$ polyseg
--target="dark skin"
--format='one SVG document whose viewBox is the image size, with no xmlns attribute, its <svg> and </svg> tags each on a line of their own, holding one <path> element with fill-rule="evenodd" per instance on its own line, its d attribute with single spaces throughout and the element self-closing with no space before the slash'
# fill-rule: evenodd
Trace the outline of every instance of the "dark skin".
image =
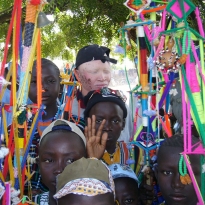
<svg viewBox="0 0 205 205">
<path fill-rule="evenodd" d="M 92 115 L 95 115 L 96 119 L 95 128 L 97 131 L 101 123 L 105 120 L 104 126 L 103 127 L 102 132 L 106 132 L 108 135 L 106 145 L 106 149 L 109 154 L 113 154 L 115 152 L 116 144 L 117 141 L 120 136 L 121 131 L 123 130 L 125 125 L 125 121 L 123 117 L 123 111 L 120 106 L 112 102 L 101 102 L 96 104 L 90 109 L 89 116 L 91 119 Z"/>
<path fill-rule="evenodd" d="M 85 146 L 81 138 L 76 134 L 72 132 L 66 131 L 55 131 L 57 132 L 52 132 L 47 134 L 43 139 L 40 145 L 39 152 L 39 166 L 42 179 L 44 183 L 49 189 L 49 205 L 56 205 L 56 201 L 53 197 L 53 196 L 56 192 L 56 176 L 61 173 L 67 165 L 81 158 L 86 156 L 86 151 Z"/>
<path fill-rule="evenodd" d="M 126 177 L 122 177 L 114 179 L 115 187 L 116 196 L 116 200 L 118 201 L 120 205 L 138 205 L 138 185 L 136 181 L 134 179 Z"/>
<path fill-rule="evenodd" d="M 45 112 L 46 110 L 46 116 L 45 113 L 42 117 L 43 120 L 47 120 L 55 116 L 56 113 L 58 109 L 57 107 L 56 100 L 58 97 L 60 90 L 60 79 L 59 74 L 56 69 L 53 65 L 51 65 L 47 67 L 42 67 L 42 102 L 46 107 Z M 33 103 L 37 103 L 37 77 L 36 68 L 34 67 L 32 71 L 32 73 L 29 91 L 29 97 Z"/>
<path fill-rule="evenodd" d="M 177 147 L 172 147 L 166 146 L 160 148 L 158 154 L 158 165 L 156 169 L 156 174 L 160 188 L 161 191 L 166 203 L 166 205 L 196 205 L 198 200 L 192 183 L 187 185 L 182 184 L 180 180 L 179 167 L 178 163 L 180 158 L 180 153 L 184 152 L 183 151 L 183 148 Z M 188 158 L 190 158 L 191 165 L 197 181 L 200 187 L 200 159 L 199 155 L 192 155 Z"/>
<path fill-rule="evenodd" d="M 114 198 L 113 194 L 109 193 L 105 193 L 107 194 L 103 194 L 94 196 L 87 196 L 81 195 L 69 194 L 63 197 L 58 200 L 58 205 L 80 205 L 78 204 L 87 205 L 92 205 L 90 204 L 97 205 L 114 205 Z"/>
</svg>

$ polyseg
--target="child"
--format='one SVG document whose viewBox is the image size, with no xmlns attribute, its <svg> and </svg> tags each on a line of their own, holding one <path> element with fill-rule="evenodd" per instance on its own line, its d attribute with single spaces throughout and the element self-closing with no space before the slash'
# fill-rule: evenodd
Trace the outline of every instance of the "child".
<svg viewBox="0 0 205 205">
<path fill-rule="evenodd" d="M 42 75 L 42 104 L 46 106 L 45 108 L 45 112 L 42 116 L 42 120 L 43 122 L 47 121 L 48 126 L 56 116 L 58 109 L 56 101 L 58 97 L 60 90 L 60 71 L 58 67 L 51 61 L 47 59 L 43 58 L 41 60 L 42 72 L 41 77 Z M 34 103 L 37 103 L 37 74 L 36 69 L 37 64 L 35 60 L 34 62 L 32 71 L 31 82 L 30 80 L 29 96 L 30 100 Z M 38 128 L 40 132 L 39 134 L 41 135 L 43 130 L 46 126 L 44 124 L 42 128 Z"/>
<path fill-rule="evenodd" d="M 165 140 L 160 147 L 158 153 L 158 158 L 157 160 L 158 164 L 155 170 L 156 175 L 162 194 L 165 200 L 165 205 L 196 205 L 198 200 L 192 183 L 186 185 L 182 183 L 180 179 L 179 166 L 179 162 L 184 145 L 184 139 L 182 135 L 175 135 L 170 138 L 165 139 Z M 200 155 L 192 154 L 194 155 L 189 155 L 189 157 L 193 171 L 200 188 Z M 196 137 L 192 137 L 193 144 L 199 143 L 199 141 Z"/>
<path fill-rule="evenodd" d="M 126 143 L 122 142 L 116 142 L 120 136 L 121 132 L 124 128 L 125 124 L 125 119 L 127 115 L 127 110 L 125 104 L 119 91 L 115 91 L 108 88 L 102 88 L 104 89 L 89 92 L 85 98 L 85 102 L 86 108 L 84 113 L 85 121 L 87 121 L 87 126 L 85 130 L 85 136 L 89 139 L 91 136 L 89 130 L 96 130 L 104 119 L 106 121 L 102 131 L 108 134 L 107 142 L 104 148 L 106 152 L 100 152 L 104 150 L 97 149 L 99 156 L 94 155 L 99 159 L 102 155 L 102 160 L 108 165 L 116 163 L 125 164 L 130 164 L 128 160 L 131 156 Z M 134 145 L 133 157 L 135 158 L 135 163 L 133 167 L 137 175 L 141 170 L 141 164 L 143 157 L 143 150 Z M 91 122 L 91 117 L 92 119 L 92 125 Z M 88 145 L 89 148 L 89 142 Z"/>
<path fill-rule="evenodd" d="M 116 204 L 120 204 L 121 205 L 126 204 L 133 205 L 137 205 L 139 204 L 139 200 L 138 179 L 133 171 L 129 166 L 120 164 L 113 164 L 109 166 L 112 176 L 114 180 L 115 188 L 116 200 Z"/>
<path fill-rule="evenodd" d="M 99 205 L 114 205 L 114 183 L 110 172 L 108 168 L 100 160 L 94 159 L 88 159 L 82 158 L 67 166 L 61 174 L 57 176 L 57 192 L 54 196 L 58 201 L 58 205 L 76 205 L 80 204 L 85 205 L 92 205 L 90 204 Z"/>
<path fill-rule="evenodd" d="M 56 176 L 62 172 L 66 166 L 81 158 L 86 156 L 86 150 L 85 148 L 86 144 L 86 140 L 84 135 L 78 127 L 73 123 L 69 122 L 65 120 L 56 120 L 49 125 L 43 132 L 39 144 L 39 155 L 38 162 L 41 175 L 43 183 L 48 187 L 49 191 L 42 194 L 43 195 L 38 195 L 34 197 L 35 203 L 42 205 L 56 205 L 56 201 L 53 197 L 56 191 Z"/>
<path fill-rule="evenodd" d="M 43 58 L 41 59 L 42 73 L 42 102 L 45 106 L 45 111 L 41 117 L 41 118 L 37 123 L 37 129 L 34 134 L 34 136 L 31 147 L 30 148 L 29 155 L 30 157 L 35 159 L 38 155 L 38 144 L 43 131 L 51 122 L 58 118 L 57 113 L 58 109 L 56 100 L 57 100 L 59 94 L 60 88 L 60 72 L 58 67 L 51 61 L 47 59 Z M 33 194 L 37 194 L 40 190 L 43 191 L 47 191 L 47 188 L 41 183 L 40 178 L 38 167 L 36 163 L 34 163 L 31 168 L 31 173 L 35 172 L 31 180 L 31 184 L 32 192 Z M 37 103 L 37 74 L 36 69 L 37 64 L 36 61 L 34 61 L 31 78 L 29 92 L 29 96 L 30 100 L 34 103 Z M 28 130 L 29 130 L 32 124 L 33 119 L 34 115 L 29 122 L 28 125 Z M 26 186 L 25 190 L 29 189 Z"/>
</svg>

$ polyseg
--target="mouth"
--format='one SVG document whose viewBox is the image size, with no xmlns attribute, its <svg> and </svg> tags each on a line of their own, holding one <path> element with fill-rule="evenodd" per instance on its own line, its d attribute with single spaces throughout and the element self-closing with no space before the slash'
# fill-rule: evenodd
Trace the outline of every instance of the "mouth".
<svg viewBox="0 0 205 205">
<path fill-rule="evenodd" d="M 175 194 L 168 196 L 174 201 L 180 202 L 186 200 L 186 196 L 185 196 L 181 194 Z"/>
<path fill-rule="evenodd" d="M 50 96 L 42 96 L 42 101 L 44 101 L 50 98 L 48 97 Z"/>
<path fill-rule="evenodd" d="M 97 88 L 109 87 L 108 86 L 107 84 L 102 84 L 100 85 L 96 85 Z"/>
<path fill-rule="evenodd" d="M 114 139 L 110 136 L 108 136 L 107 141 L 110 141 Z"/>
</svg>

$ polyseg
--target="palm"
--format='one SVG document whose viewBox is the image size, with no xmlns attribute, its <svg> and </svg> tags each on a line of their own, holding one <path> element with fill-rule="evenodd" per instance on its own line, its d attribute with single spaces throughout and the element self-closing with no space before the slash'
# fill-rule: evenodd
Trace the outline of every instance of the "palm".
<svg viewBox="0 0 205 205">
<path fill-rule="evenodd" d="M 102 134 L 102 132 L 105 122 L 105 120 L 103 120 L 97 131 L 97 133 L 95 128 L 96 122 L 96 118 L 93 114 L 92 119 L 88 118 L 87 122 L 87 126 L 85 128 L 85 134 L 87 145 L 86 144 L 87 153 L 88 157 L 94 157 L 99 159 L 102 158 L 103 155 L 105 150 L 106 145 L 107 137 L 108 136 L 106 132 Z"/>
</svg>

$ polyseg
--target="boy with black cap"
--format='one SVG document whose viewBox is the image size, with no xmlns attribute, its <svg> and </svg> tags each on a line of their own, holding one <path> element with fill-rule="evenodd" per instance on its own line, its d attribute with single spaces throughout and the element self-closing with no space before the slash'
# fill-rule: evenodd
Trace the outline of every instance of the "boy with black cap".
<svg viewBox="0 0 205 205">
<path fill-rule="evenodd" d="M 76 62 L 75 75 L 78 81 L 80 81 L 82 85 L 80 90 L 77 91 L 76 97 L 73 101 L 72 108 L 72 113 L 69 113 L 70 116 L 73 116 L 71 118 L 78 122 L 78 126 L 83 130 L 85 126 L 84 116 L 83 115 L 85 108 L 83 101 L 83 97 L 88 94 L 89 91 L 96 90 L 100 89 L 104 87 L 108 87 L 111 79 L 111 69 L 110 62 L 116 64 L 117 62 L 116 60 L 109 57 L 110 53 L 110 49 L 106 47 L 97 45 L 96 44 L 86 46 L 79 50 L 76 58 Z M 119 141 L 124 141 L 128 142 L 132 134 L 133 126 L 131 112 L 128 112 L 128 116 L 126 119 L 126 125 L 120 136 Z"/>
<path fill-rule="evenodd" d="M 127 115 L 127 110 L 125 104 L 125 99 L 123 94 L 117 90 L 112 90 L 108 88 L 103 88 L 99 90 L 91 91 L 85 96 L 84 100 L 86 107 L 84 114 L 85 120 L 87 123 L 85 130 L 85 135 L 87 139 L 87 150 L 88 156 L 94 156 L 99 159 L 101 158 L 108 166 L 115 163 L 126 164 L 132 164 L 134 170 L 137 175 L 140 173 L 142 167 L 141 162 L 143 161 L 143 157 L 144 151 L 135 145 L 132 154 L 131 149 L 133 148 L 129 149 L 126 143 L 117 141 L 120 135 L 125 126 L 125 119 Z M 102 135 L 101 147 L 94 139 L 95 133 L 103 122 L 104 125 L 101 133 L 107 133 L 108 136 L 105 143 Z M 96 142 L 97 149 L 92 145 Z"/>
</svg>

